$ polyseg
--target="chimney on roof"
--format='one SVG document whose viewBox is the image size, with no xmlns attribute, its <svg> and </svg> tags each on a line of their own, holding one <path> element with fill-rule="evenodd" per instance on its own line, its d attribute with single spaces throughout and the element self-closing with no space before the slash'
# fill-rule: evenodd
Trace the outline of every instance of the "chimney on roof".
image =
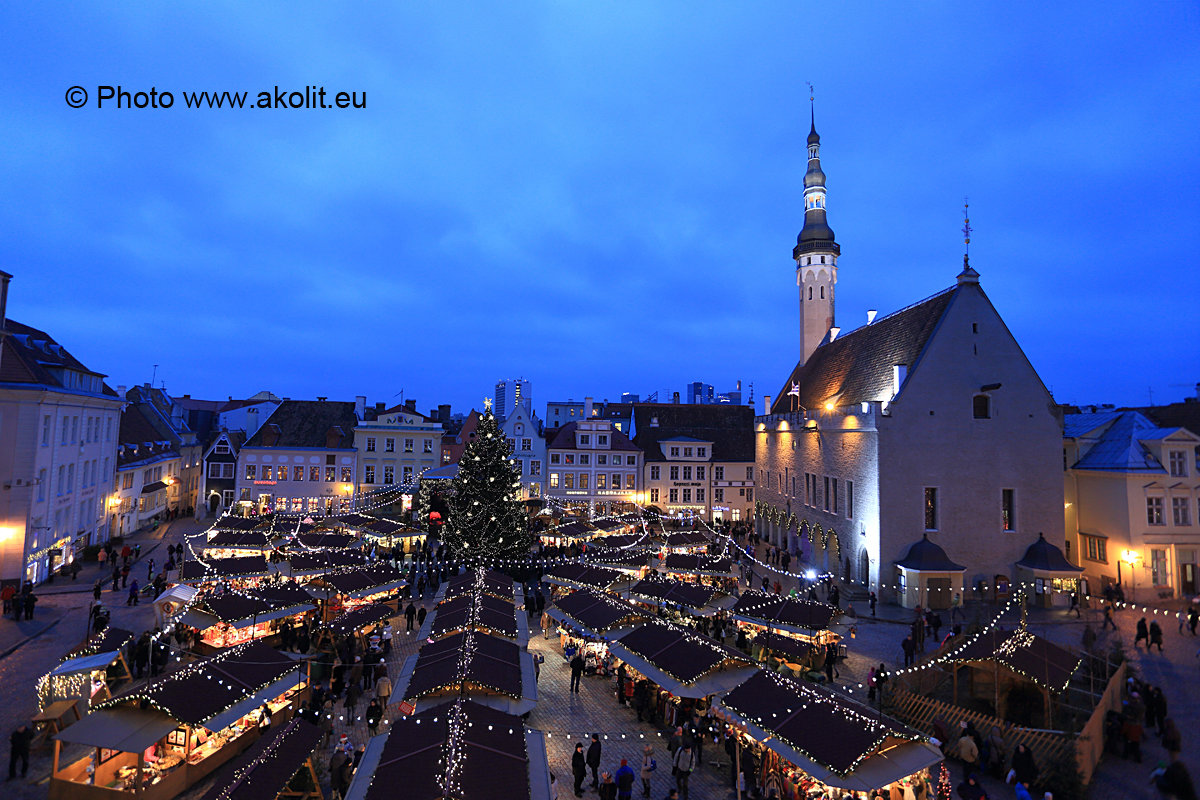
<svg viewBox="0 0 1200 800">
<path fill-rule="evenodd" d="M 355 396 L 355 411 L 356 417 L 361 421 L 364 417 L 366 402 L 366 396 Z"/>
<path fill-rule="evenodd" d="M 124 385 L 118 385 L 117 389 L 117 393 L 120 399 L 125 400 L 127 393 L 127 387 Z"/>
<path fill-rule="evenodd" d="M 408 399 L 404 401 L 404 406 L 407 411 L 414 413 L 416 413 L 416 399 Z"/>
<path fill-rule="evenodd" d="M 672 402 L 674 404 L 680 404 L 680 391 L 673 391 Z"/>
<path fill-rule="evenodd" d="M 6 272 L 0 270 L 0 332 L 5 331 L 7 320 L 7 298 L 9 283 L 13 276 Z"/>
<path fill-rule="evenodd" d="M 584 418 L 587 419 L 592 417 L 593 413 L 593 407 L 594 405 L 592 397 L 589 396 L 584 398 Z"/>
<path fill-rule="evenodd" d="M 877 314 L 877 309 L 869 309 L 867 312 L 867 321 L 868 325 L 872 324 Z"/>
<path fill-rule="evenodd" d="M 437 419 L 441 422 L 448 422 L 451 417 L 451 404 L 439 404 L 437 412 Z"/>
<path fill-rule="evenodd" d="M 771 395 L 763 395 L 764 403 L 764 414 L 769 415 L 771 412 L 771 402 L 772 398 Z"/>
<path fill-rule="evenodd" d="M 376 402 L 375 407 L 376 412 L 381 413 L 385 411 L 386 407 L 386 403 L 382 402 Z"/>
</svg>

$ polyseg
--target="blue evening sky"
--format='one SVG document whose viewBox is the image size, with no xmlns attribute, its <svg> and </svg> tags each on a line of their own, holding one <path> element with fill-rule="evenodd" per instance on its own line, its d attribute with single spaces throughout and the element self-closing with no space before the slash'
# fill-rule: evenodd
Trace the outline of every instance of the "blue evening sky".
<svg viewBox="0 0 1200 800">
<path fill-rule="evenodd" d="M 218 398 L 269 389 L 284 396 L 393 401 L 401 390 L 425 411 L 439 402 L 476 406 L 499 377 L 529 377 L 538 408 L 547 400 L 675 390 L 698 378 L 724 389 L 753 380 L 756 397 L 777 391 L 797 357 L 797 299 L 791 250 L 801 227 L 809 80 L 814 84 L 831 223 L 841 244 L 837 318 L 845 332 L 863 323 L 868 307 L 886 314 L 950 285 L 962 264 L 962 196 L 971 196 L 972 261 L 994 303 L 1057 400 L 1130 404 L 1178 400 L 1200 379 L 1197 255 L 1200 246 L 1200 13 L 1194 3 L 702 3 L 673 3 L 8 3 L 0 13 L 4 41 L 0 126 L 0 267 L 14 274 L 8 313 L 50 333 L 113 385 L 149 381 L 155 364 L 169 391 Z M 275 88 L 366 92 L 366 110 L 187 110 L 181 92 Z M 174 92 L 170 110 L 95 109 L 97 84 Z M 68 108 L 63 93 L 76 83 L 93 95 L 87 108 Z"/>
</svg>

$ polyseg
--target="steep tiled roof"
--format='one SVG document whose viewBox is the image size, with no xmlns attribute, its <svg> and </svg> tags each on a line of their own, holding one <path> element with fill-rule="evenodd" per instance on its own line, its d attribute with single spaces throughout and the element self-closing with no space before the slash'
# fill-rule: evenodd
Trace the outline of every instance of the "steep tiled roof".
<svg viewBox="0 0 1200 800">
<path fill-rule="evenodd" d="M 748 406 L 725 404 L 701 405 L 669 404 L 636 404 L 634 408 L 634 443 L 643 450 L 647 461 L 662 461 L 666 459 L 658 442 L 667 441 L 712 441 L 712 461 L 753 462 L 755 458 L 754 410 Z"/>
<path fill-rule="evenodd" d="M 1165 405 L 1131 409 L 1126 410 L 1139 411 L 1160 426 L 1167 427 L 1182 427 L 1200 435 L 1200 401 L 1194 400 Z"/>
<path fill-rule="evenodd" d="M 1107 425 L 1114 421 L 1120 416 L 1120 412 L 1112 411 L 1100 412 L 1069 414 L 1064 414 L 1064 438 L 1075 438 L 1083 436 Z"/>
<path fill-rule="evenodd" d="M 1100 436 L 1099 440 L 1073 465 L 1074 469 L 1109 471 L 1165 473 L 1164 468 L 1139 440 L 1143 438 L 1155 438 L 1159 431 L 1153 422 L 1137 411 L 1119 412 L 1117 417 Z M 1067 429 L 1074 427 L 1070 421 L 1074 415 L 1067 415 Z"/>
<path fill-rule="evenodd" d="M 51 370 L 58 368 L 73 370 L 103 377 L 100 373 L 88 369 L 48 334 L 8 318 L 3 324 L 3 329 L 8 335 L 4 337 L 3 352 L 0 362 L 0 383 L 30 383 L 62 388 L 62 382 L 52 374 Z"/>
<path fill-rule="evenodd" d="M 352 449 L 354 432 L 357 421 L 354 402 L 326 401 L 306 401 L 291 400 L 283 402 L 244 446 L 245 448 L 268 447 L 324 448 L 333 449 Z"/>
<path fill-rule="evenodd" d="M 135 403 L 127 406 L 122 413 L 118 430 L 119 448 L 117 463 L 118 467 L 140 462 L 152 457 L 175 452 L 178 442 L 167 437 L 154 425 L 148 417 L 152 413 Z"/>
<path fill-rule="evenodd" d="M 548 449 L 571 450 L 577 449 L 575 434 L 578 422 L 570 422 L 555 430 L 550 436 L 547 445 Z M 610 435 L 611 451 L 636 451 L 641 449 L 623 433 L 614 428 L 606 432 Z M 607 452 L 602 449 L 586 448 L 587 452 Z"/>
<path fill-rule="evenodd" d="M 943 316 L 959 287 L 952 287 L 922 301 L 841 336 L 816 348 L 806 363 L 795 368 L 776 397 L 772 411 L 778 414 L 792 410 L 793 398 L 787 395 L 793 384 L 800 384 L 798 403 L 805 408 L 816 410 L 830 400 L 840 406 L 871 401 L 889 401 L 893 395 L 893 366 L 903 364 L 910 371 L 914 368 L 930 336 Z"/>
</svg>

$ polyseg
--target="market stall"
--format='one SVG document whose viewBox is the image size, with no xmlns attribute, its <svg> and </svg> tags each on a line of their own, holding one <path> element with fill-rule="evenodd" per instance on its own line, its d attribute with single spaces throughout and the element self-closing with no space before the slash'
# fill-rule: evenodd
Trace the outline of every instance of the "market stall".
<svg viewBox="0 0 1200 800">
<path fill-rule="evenodd" d="M 839 612 L 832 605 L 794 597 L 783 596 L 757 591 L 744 591 L 731 609 L 731 616 L 739 625 L 755 633 L 767 630 L 779 634 L 794 637 L 812 645 L 823 646 L 840 641 L 841 636 L 828 628 Z"/>
<path fill-rule="evenodd" d="M 711 543 L 708 537 L 702 530 L 686 530 L 667 533 L 663 538 L 663 546 L 666 553 L 685 553 L 696 554 L 704 551 Z"/>
<path fill-rule="evenodd" d="M 170 587 L 156 598 L 153 603 L 155 615 L 156 626 L 161 629 L 168 627 L 178 615 L 182 613 L 195 599 L 199 595 L 199 591 L 194 587 L 184 584 L 177 584 Z"/>
<path fill-rule="evenodd" d="M 733 605 L 734 599 L 715 587 L 665 578 L 653 577 L 639 581 L 629 589 L 630 600 L 656 608 L 673 609 L 694 616 L 711 616 L 719 611 L 727 610 Z"/>
<path fill-rule="evenodd" d="M 656 620 L 616 637 L 609 637 L 609 648 L 617 656 L 664 690 L 677 697 L 704 698 L 738 685 L 757 671 L 746 655 L 683 627 Z"/>
<path fill-rule="evenodd" d="M 207 558 L 182 562 L 179 572 L 179 582 L 198 588 L 207 588 L 222 582 L 234 588 L 244 588 L 256 585 L 272 572 L 265 557 L 261 556 L 247 556 L 230 558 Z"/>
<path fill-rule="evenodd" d="M 284 722 L 307 693 L 307 684 L 301 663 L 256 640 L 209 658 L 186 665 L 146 686 L 133 687 L 100 704 L 82 720 L 57 734 L 49 794 L 51 800 L 82 800 L 117 797 L 113 791 L 153 800 L 165 800 L 182 793 L 254 743 L 262 730 L 264 707 L 270 712 L 270 725 Z M 84 757 L 63 763 L 63 744 L 87 747 Z"/>
<path fill-rule="evenodd" d="M 603 591 L 614 591 L 629 582 L 629 577 L 619 570 L 574 562 L 569 562 L 554 566 L 543 575 L 543 582 L 572 589 L 591 588 Z"/>
<path fill-rule="evenodd" d="M 372 603 L 357 606 L 322 625 L 314 646 L 319 650 L 330 637 L 340 637 L 357 636 L 359 640 L 357 651 L 361 653 L 369 648 L 369 631 L 396 615 L 396 609 L 386 603 Z"/>
<path fill-rule="evenodd" d="M 282 726 L 273 728 L 242 755 L 224 765 L 214 777 L 213 786 L 200 800 L 306 800 L 323 798 L 319 779 L 314 766 L 314 755 L 324 736 L 319 727 L 299 718 L 294 718 Z"/>
<path fill-rule="evenodd" d="M 299 548 L 300 551 L 313 550 L 338 550 L 362 547 L 362 540 L 354 534 L 318 530 L 299 534 L 294 539 L 294 548 Z"/>
<path fill-rule="evenodd" d="M 219 530 L 212 533 L 205 542 L 203 556 L 204 560 L 263 556 L 268 556 L 272 547 L 272 538 L 270 532 L 264 528 L 253 530 Z"/>
<path fill-rule="evenodd" d="M 493 708 L 518 715 L 531 711 L 537 702 L 537 686 L 531 654 L 513 642 L 476 631 L 463 631 L 423 645 L 419 653 L 408 658 L 396 683 L 395 697 L 401 698 L 419 711 L 461 695 Z"/>
<path fill-rule="evenodd" d="M 702 583 L 719 584 L 723 581 L 736 581 L 738 577 L 730 558 L 692 553 L 670 553 L 664 556 L 656 569 L 664 573 L 692 577 Z"/>
<path fill-rule="evenodd" d="M 402 573 L 387 564 L 376 563 L 371 565 L 331 571 L 312 579 L 307 585 L 309 592 L 322 601 L 322 619 L 329 620 L 341 613 L 361 605 L 382 602 L 390 603 L 394 610 L 398 603 L 397 590 L 406 586 L 407 582 Z"/>
<path fill-rule="evenodd" d="M 343 549 L 318 550 L 306 552 L 291 552 L 274 565 L 282 575 L 294 578 L 314 577 L 331 571 L 366 566 L 371 563 L 366 554 L 358 548 Z"/>
<path fill-rule="evenodd" d="M 557 547 L 568 547 L 573 543 L 587 542 L 598 534 L 597 528 L 584 520 L 570 520 L 540 533 L 539 537 L 543 545 Z"/>
<path fill-rule="evenodd" d="M 481 584 L 476 570 L 467 570 L 460 575 L 456 575 L 441 583 L 434 599 L 438 602 L 466 595 L 472 595 L 479 591 L 513 603 L 519 606 L 524 604 L 524 591 L 522 586 L 506 574 L 491 570 L 484 571 Z"/>
<path fill-rule="evenodd" d="M 198 632 L 194 647 L 198 653 L 207 654 L 255 639 L 267 638 L 276 635 L 281 627 L 316 609 L 316 600 L 294 584 L 290 589 L 265 585 L 250 590 L 206 593 L 196 600 L 178 619 L 179 623 L 195 628 Z"/>
<path fill-rule="evenodd" d="M 651 617 L 642 610 L 632 604 L 607 594 L 587 589 L 582 589 L 556 598 L 553 605 L 546 609 L 546 613 L 560 624 L 595 637 L 619 636 L 648 621 Z"/>
<path fill-rule="evenodd" d="M 52 670 L 37 682 L 38 707 L 44 710 L 51 704 L 62 701 L 80 701 L 79 705 L 85 713 L 92 704 L 108 699 L 113 691 L 132 680 L 126 652 L 129 644 L 134 638 L 133 632 L 115 628 L 108 628 L 89 639 L 85 644 L 75 648 Z"/>
<path fill-rule="evenodd" d="M 738 761 L 753 756 L 759 765 L 756 777 L 762 795 L 774 790 L 780 800 L 802 800 L 811 796 L 835 796 L 835 792 L 850 792 L 851 799 L 867 798 L 867 793 L 896 786 L 902 797 L 904 787 L 929 780 L 928 769 L 944 759 L 940 750 L 915 731 L 845 697 L 821 687 L 759 671 L 743 683 L 718 699 L 717 708 L 739 731 Z"/>
<path fill-rule="evenodd" d="M 551 800 L 552 796 L 544 733 L 527 728 L 520 717 L 460 698 L 396 720 L 385 734 L 370 739 L 344 800 L 390 800 L 398 795 L 420 799 L 450 797 L 460 800 Z"/>
<path fill-rule="evenodd" d="M 517 607 L 509 600 L 504 600 L 489 594 L 481 593 L 475 596 L 463 595 L 437 603 L 430 612 L 420 630 L 418 639 L 437 639 L 472 626 L 476 629 L 495 636 L 511 640 L 522 646 L 529 642 L 528 616 L 523 607 Z"/>
</svg>

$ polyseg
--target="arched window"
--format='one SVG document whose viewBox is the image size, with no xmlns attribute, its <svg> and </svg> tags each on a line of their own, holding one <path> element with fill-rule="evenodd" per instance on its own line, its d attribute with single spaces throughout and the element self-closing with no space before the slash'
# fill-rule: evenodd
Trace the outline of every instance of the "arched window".
<svg viewBox="0 0 1200 800">
<path fill-rule="evenodd" d="M 990 419 L 991 415 L 991 408 L 990 397 L 985 394 L 978 394 L 973 397 L 973 417 L 976 419 Z"/>
<path fill-rule="evenodd" d="M 822 285 L 820 288 L 820 299 L 824 299 L 825 295 L 824 288 Z"/>
<path fill-rule="evenodd" d="M 813 291 L 811 285 L 808 290 L 808 299 L 812 299 L 813 295 Z"/>
</svg>

